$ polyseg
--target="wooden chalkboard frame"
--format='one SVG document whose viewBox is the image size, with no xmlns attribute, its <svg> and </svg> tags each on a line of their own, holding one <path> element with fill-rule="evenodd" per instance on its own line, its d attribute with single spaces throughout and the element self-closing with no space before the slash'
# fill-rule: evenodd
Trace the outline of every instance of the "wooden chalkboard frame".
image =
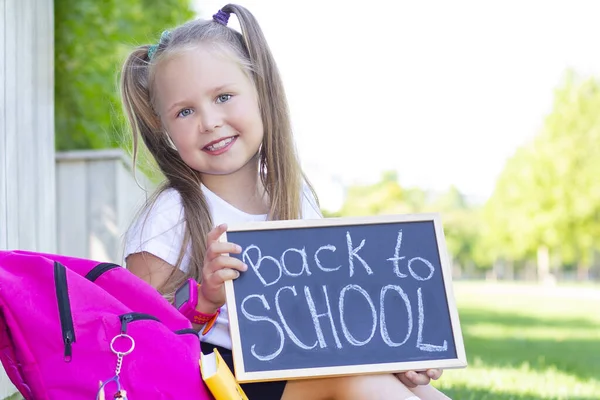
<svg viewBox="0 0 600 400">
<path fill-rule="evenodd" d="M 372 364 L 349 365 L 343 366 L 303 368 L 265 371 L 246 371 L 244 365 L 235 292 L 233 281 L 227 281 L 225 285 L 228 315 L 229 319 L 235 375 L 238 382 L 243 383 L 269 381 L 304 379 L 363 374 L 392 373 L 413 370 L 424 370 L 430 368 L 440 368 L 444 369 L 463 368 L 467 366 L 467 362 L 462 333 L 452 285 L 452 275 L 440 213 L 422 214 L 383 215 L 364 217 L 348 217 L 307 220 L 296 220 L 249 222 L 228 227 L 228 232 L 257 231 L 261 230 L 311 228 L 338 226 L 379 225 L 389 223 L 416 222 L 432 222 L 434 227 L 450 320 L 456 352 L 456 358 L 448 359 Z M 227 232 L 221 236 L 220 241 L 227 241 Z"/>
</svg>

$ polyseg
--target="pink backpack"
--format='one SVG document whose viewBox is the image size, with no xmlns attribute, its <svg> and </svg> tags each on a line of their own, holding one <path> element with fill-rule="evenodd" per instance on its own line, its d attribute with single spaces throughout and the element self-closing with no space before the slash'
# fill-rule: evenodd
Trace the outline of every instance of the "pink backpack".
<svg viewBox="0 0 600 400">
<path fill-rule="evenodd" d="M 196 332 L 191 329 L 191 323 L 154 289 L 124 268 L 117 265 L 63 256 L 21 251 L 0 251 L 0 359 L 10 379 L 25 399 L 87 400 L 96 399 L 100 380 L 105 384 L 106 399 L 113 399 L 118 390 L 125 390 L 128 399 L 181 399 L 200 400 L 212 398 L 202 380 L 199 367 L 200 343 Z"/>
</svg>

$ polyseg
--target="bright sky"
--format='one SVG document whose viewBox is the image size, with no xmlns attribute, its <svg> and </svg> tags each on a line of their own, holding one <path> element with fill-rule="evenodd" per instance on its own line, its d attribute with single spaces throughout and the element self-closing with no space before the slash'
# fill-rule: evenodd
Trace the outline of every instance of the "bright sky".
<svg viewBox="0 0 600 400">
<path fill-rule="evenodd" d="M 316 188 L 325 209 L 336 210 L 343 199 L 342 184 L 377 182 L 383 170 L 398 170 L 401 185 L 415 185 L 426 189 L 443 190 L 453 184 L 472 198 L 481 201 L 489 197 L 507 158 L 538 131 L 551 107 L 554 88 L 561 83 L 568 67 L 581 74 L 600 76 L 600 1 L 553 0 L 449 1 L 382 1 L 354 2 L 346 0 L 294 1 L 237 0 L 258 19 L 281 70 L 289 99 L 297 144 L 305 170 Z M 202 17 L 208 18 L 227 2 L 210 0 L 194 0 Z M 230 26 L 240 27 L 232 16 Z"/>
</svg>

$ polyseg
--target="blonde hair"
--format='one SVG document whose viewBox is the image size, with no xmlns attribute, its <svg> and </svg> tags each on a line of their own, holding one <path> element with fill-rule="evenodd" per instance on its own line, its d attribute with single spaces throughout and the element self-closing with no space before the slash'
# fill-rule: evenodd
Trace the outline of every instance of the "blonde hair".
<svg viewBox="0 0 600 400">
<path fill-rule="evenodd" d="M 123 105 L 133 136 L 133 159 L 136 164 L 140 136 L 166 179 L 148 201 L 142 211 L 151 209 L 160 194 L 170 188 L 177 190 L 181 196 L 185 221 L 185 232 L 176 267 L 180 267 L 188 245 L 190 249 L 190 262 L 185 277 L 178 277 L 174 272 L 159 290 L 168 297 L 190 276 L 200 282 L 206 246 L 206 238 L 213 225 L 209 209 L 201 189 L 200 173 L 187 166 L 172 145 L 153 106 L 155 96 L 159 95 L 153 89 L 154 76 L 160 63 L 178 52 L 192 48 L 196 45 L 209 43 L 224 47 L 235 55 L 241 66 L 252 80 L 257 92 L 264 132 L 260 153 L 259 175 L 269 199 L 269 219 L 277 220 L 296 219 L 301 217 L 302 208 L 303 184 L 307 184 L 316 200 L 316 195 L 301 168 L 294 143 L 286 96 L 277 66 L 257 20 L 247 9 L 238 5 L 229 4 L 222 8 L 222 12 L 235 14 L 240 24 L 242 34 L 214 20 L 194 20 L 180 26 L 161 38 L 150 59 L 148 55 L 149 45 L 142 45 L 133 50 L 126 60 L 122 69 L 120 86 Z"/>
</svg>

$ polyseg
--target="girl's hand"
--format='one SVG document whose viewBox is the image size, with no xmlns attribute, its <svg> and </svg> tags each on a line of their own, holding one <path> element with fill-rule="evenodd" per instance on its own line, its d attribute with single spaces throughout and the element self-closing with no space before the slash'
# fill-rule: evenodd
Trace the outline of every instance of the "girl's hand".
<svg viewBox="0 0 600 400">
<path fill-rule="evenodd" d="M 207 251 L 205 257 L 202 274 L 202 280 L 198 296 L 198 310 L 209 314 L 213 313 L 225 303 L 225 297 L 224 282 L 239 277 L 240 273 L 247 270 L 247 266 L 240 260 L 236 258 L 228 256 L 227 253 L 231 253 L 240 254 L 242 249 L 239 245 L 227 242 L 220 242 L 219 239 L 224 232 L 228 229 L 225 223 L 214 228 L 207 236 Z"/>
<path fill-rule="evenodd" d="M 438 369 L 429 369 L 426 371 L 417 372 L 413 371 L 409 371 L 402 373 L 396 374 L 396 376 L 407 388 L 412 388 L 423 385 L 428 385 L 431 379 L 436 380 L 440 378 L 444 370 Z"/>
</svg>

